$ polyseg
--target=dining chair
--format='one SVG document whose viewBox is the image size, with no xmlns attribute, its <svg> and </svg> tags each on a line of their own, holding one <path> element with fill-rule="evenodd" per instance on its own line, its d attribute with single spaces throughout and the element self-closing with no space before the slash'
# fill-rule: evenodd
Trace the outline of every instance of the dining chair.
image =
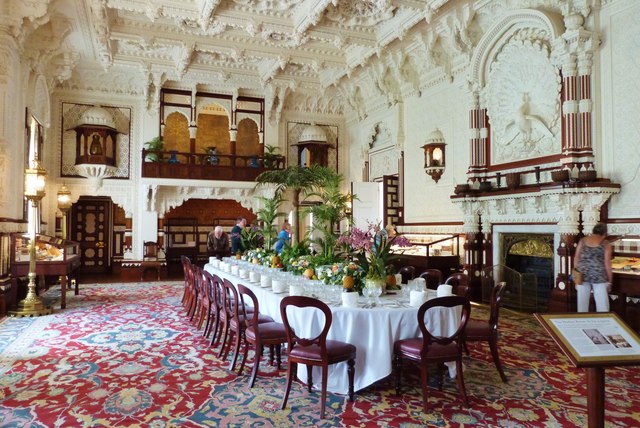
<svg viewBox="0 0 640 428">
<path fill-rule="evenodd" d="M 235 286 L 229 281 L 225 279 L 223 283 L 224 294 L 223 299 L 223 309 L 221 312 L 222 317 L 221 321 L 224 321 L 225 331 L 219 355 L 225 361 L 233 345 L 233 354 L 228 369 L 233 372 L 238 357 L 240 346 L 244 339 L 245 331 L 245 319 L 252 316 L 255 311 L 254 307 L 247 307 L 239 304 L 239 297 Z M 273 318 L 262 314 L 257 314 L 257 322 L 261 323 L 274 322 Z"/>
<path fill-rule="evenodd" d="M 190 270 L 191 260 L 186 256 L 181 256 L 181 262 L 183 267 L 184 277 L 184 288 L 183 295 L 181 301 L 182 305 L 186 307 L 186 304 L 189 293 L 189 282 L 188 271 Z"/>
<path fill-rule="evenodd" d="M 141 262 L 141 281 L 145 281 L 145 275 L 147 271 L 155 271 L 157 280 L 160 280 L 160 272 L 163 262 L 159 257 L 159 243 L 152 241 L 143 241 L 143 259 Z"/>
<path fill-rule="evenodd" d="M 188 270 L 184 273 L 187 278 L 188 286 L 188 293 L 187 300 L 185 306 L 189 319 L 193 319 L 197 307 L 198 301 L 198 286 L 199 286 L 197 277 L 196 272 L 197 265 L 192 263 L 188 265 Z"/>
<path fill-rule="evenodd" d="M 403 284 L 407 284 L 409 280 L 411 280 L 415 278 L 415 267 L 413 266 L 402 266 L 398 271 L 398 272 L 402 277 L 402 282 Z"/>
<path fill-rule="evenodd" d="M 314 298 L 303 296 L 287 296 L 280 301 L 280 312 L 287 335 L 288 353 L 287 385 L 281 407 L 285 410 L 293 379 L 297 374 L 298 363 L 307 365 L 308 378 L 307 385 L 310 393 L 313 383 L 311 366 L 321 367 L 322 372 L 320 414 L 320 419 L 324 418 L 325 412 L 328 366 L 337 363 L 347 361 L 348 384 L 348 392 L 349 401 L 354 401 L 354 383 L 356 347 L 348 343 L 335 340 L 328 340 L 327 336 L 332 323 L 332 314 L 330 308 L 324 303 Z M 291 324 L 287 311 L 291 307 L 302 309 L 312 308 L 321 311 L 324 315 L 324 324 L 320 333 L 314 337 L 299 337 Z"/>
<path fill-rule="evenodd" d="M 438 366 L 438 376 L 439 388 L 442 389 L 443 365 L 447 362 L 455 362 L 457 383 L 465 406 L 469 406 L 464 383 L 462 365 L 463 343 L 462 339 L 470 314 L 470 300 L 460 296 L 448 296 L 430 299 L 419 307 L 417 321 L 422 337 L 398 340 L 394 345 L 394 360 L 396 387 L 396 394 L 400 395 L 401 380 L 403 360 L 407 359 L 416 362 L 420 365 L 424 413 L 428 412 L 428 364 L 435 362 Z M 453 334 L 438 336 L 431 333 L 425 325 L 425 316 L 428 311 L 437 308 L 454 308 L 458 306 L 462 307 L 460 322 Z"/>
<path fill-rule="evenodd" d="M 195 264 L 193 263 L 191 267 L 194 280 L 193 281 L 195 288 L 196 299 L 195 300 L 195 307 L 191 314 L 190 319 L 192 321 L 194 321 L 198 329 L 200 329 L 199 322 L 201 314 L 203 314 L 207 299 L 205 282 L 203 276 L 203 269 L 199 266 Z"/>
<path fill-rule="evenodd" d="M 499 312 L 503 295 L 506 288 L 506 282 L 500 282 L 492 288 L 490 306 L 490 315 L 488 321 L 478 320 L 470 320 L 467 325 L 464 335 L 464 345 L 467 355 L 469 354 L 467 346 L 467 342 L 488 342 L 494 363 L 498 371 L 503 382 L 507 382 L 507 378 L 505 374 L 499 358 L 498 349 L 498 326 Z"/>
<path fill-rule="evenodd" d="M 418 277 L 425 279 L 427 289 L 436 290 L 440 284 L 441 285 L 443 280 L 442 273 L 439 269 L 427 269 L 421 273 Z"/>
<path fill-rule="evenodd" d="M 215 275 L 203 269 L 202 273 L 204 284 L 204 291 L 206 295 L 206 301 L 205 308 L 201 316 L 200 324 L 198 328 L 200 328 L 202 323 L 204 323 L 203 337 L 207 338 L 211 332 L 211 328 L 216 322 L 218 314 L 216 302 L 217 296 L 215 280 L 216 281 Z"/>
<path fill-rule="evenodd" d="M 238 290 L 241 304 L 253 307 L 254 311 L 252 314 L 247 314 L 244 318 L 244 352 L 242 361 L 238 373 L 241 376 L 248 354 L 249 344 L 253 345 L 255 351 L 254 356 L 254 361 L 249 383 L 250 389 L 254 386 L 264 346 L 270 346 L 270 364 L 273 365 L 274 361 L 274 349 L 275 349 L 277 368 L 281 370 L 281 345 L 288 342 L 285 328 L 282 323 L 273 322 L 259 323 L 259 303 L 257 298 L 253 292 L 247 287 L 238 283 Z"/>
<path fill-rule="evenodd" d="M 461 296 L 469 298 L 470 290 L 470 279 L 468 275 L 461 272 L 457 272 L 452 274 L 445 280 L 445 284 L 452 285 L 452 293 L 455 295 Z"/>
</svg>

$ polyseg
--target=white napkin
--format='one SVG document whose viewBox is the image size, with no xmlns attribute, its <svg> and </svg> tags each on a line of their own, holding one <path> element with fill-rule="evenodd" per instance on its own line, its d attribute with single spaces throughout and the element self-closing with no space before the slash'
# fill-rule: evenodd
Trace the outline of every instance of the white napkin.
<svg viewBox="0 0 640 428">
<path fill-rule="evenodd" d="M 250 271 L 249 274 L 249 278 L 250 282 L 256 283 L 261 281 L 260 273 L 254 271 Z"/>
<path fill-rule="evenodd" d="M 427 293 L 423 291 L 417 291 L 413 290 L 410 292 L 410 296 L 409 303 L 411 307 L 420 307 L 427 299 Z"/>
<path fill-rule="evenodd" d="M 358 293 L 356 292 L 343 292 L 341 293 L 342 301 L 342 305 L 346 307 L 352 308 L 357 307 L 358 297 Z"/>
<path fill-rule="evenodd" d="M 238 275 L 239 267 L 236 265 L 232 265 L 230 271 L 231 274 L 236 276 Z"/>
<path fill-rule="evenodd" d="M 289 295 L 292 296 L 301 296 L 305 293 L 302 292 L 304 291 L 302 286 L 298 285 L 291 285 L 289 288 Z"/>
<path fill-rule="evenodd" d="M 402 285 L 402 275 L 400 274 L 395 274 L 396 284 L 400 285 L 401 283 Z"/>
<path fill-rule="evenodd" d="M 272 285 L 271 277 L 270 277 L 266 275 L 261 275 L 260 280 L 260 286 L 264 288 L 270 288 Z"/>
<path fill-rule="evenodd" d="M 213 266 L 217 268 L 219 263 L 219 260 L 215 257 L 210 257 L 209 259 L 209 263 L 213 265 Z"/>
<path fill-rule="evenodd" d="M 426 288 L 426 280 L 423 278 L 416 278 L 413 280 L 415 285 L 417 285 L 418 289 L 423 290 L 427 289 Z"/>
<path fill-rule="evenodd" d="M 443 297 L 452 295 L 452 286 L 448 284 L 442 284 L 438 286 L 437 291 L 437 297 Z"/>
<path fill-rule="evenodd" d="M 272 285 L 272 288 L 275 293 L 280 293 L 284 292 L 287 288 L 285 281 L 279 279 L 275 279 L 271 281 Z"/>
</svg>

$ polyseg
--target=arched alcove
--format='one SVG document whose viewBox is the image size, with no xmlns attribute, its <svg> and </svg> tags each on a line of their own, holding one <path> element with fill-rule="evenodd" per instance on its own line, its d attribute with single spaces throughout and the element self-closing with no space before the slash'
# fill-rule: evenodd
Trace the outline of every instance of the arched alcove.
<svg viewBox="0 0 640 428">
<path fill-rule="evenodd" d="M 165 120 L 165 125 L 163 138 L 165 143 L 165 150 L 175 150 L 179 152 L 190 152 L 189 123 L 188 118 L 181 113 L 175 112 L 168 115 Z"/>
<path fill-rule="evenodd" d="M 218 154 L 231 154 L 229 130 L 229 118 L 228 113 L 222 105 L 216 103 L 212 103 L 202 107 L 198 112 L 197 121 L 197 133 L 195 147 L 195 153 L 206 153 L 208 147 L 215 147 Z M 221 165 L 229 162 L 228 158 L 221 158 Z"/>
<path fill-rule="evenodd" d="M 258 129 L 258 125 L 254 120 L 246 118 L 240 121 L 237 125 L 237 131 L 236 154 L 240 156 L 261 156 L 263 153 L 263 146 L 259 143 Z"/>
</svg>

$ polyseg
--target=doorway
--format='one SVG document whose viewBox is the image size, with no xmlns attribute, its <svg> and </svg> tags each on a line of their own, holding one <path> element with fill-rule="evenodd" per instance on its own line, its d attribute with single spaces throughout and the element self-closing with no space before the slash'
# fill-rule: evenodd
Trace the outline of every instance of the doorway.
<svg viewBox="0 0 640 428">
<path fill-rule="evenodd" d="M 109 198 L 99 197 L 81 197 L 71 208 L 69 239 L 79 242 L 82 263 L 78 273 L 109 273 L 111 268 L 111 258 L 112 216 L 113 201 Z"/>
</svg>

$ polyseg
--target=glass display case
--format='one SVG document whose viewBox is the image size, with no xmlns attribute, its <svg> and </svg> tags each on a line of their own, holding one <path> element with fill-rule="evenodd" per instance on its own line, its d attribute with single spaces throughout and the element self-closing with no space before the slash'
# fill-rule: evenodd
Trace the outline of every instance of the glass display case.
<svg viewBox="0 0 640 428">
<path fill-rule="evenodd" d="M 50 236 L 40 234 L 36 236 L 36 275 L 59 276 L 61 288 L 61 309 L 66 308 L 66 291 L 67 281 L 73 278 L 75 271 L 81 266 L 81 259 L 79 251 L 79 243 Z M 25 277 L 29 274 L 29 267 L 30 259 L 29 252 L 30 236 L 23 234 L 11 234 L 10 267 L 13 285 L 16 288 L 18 278 Z M 79 293 L 77 280 L 75 282 L 75 295 Z"/>
</svg>

